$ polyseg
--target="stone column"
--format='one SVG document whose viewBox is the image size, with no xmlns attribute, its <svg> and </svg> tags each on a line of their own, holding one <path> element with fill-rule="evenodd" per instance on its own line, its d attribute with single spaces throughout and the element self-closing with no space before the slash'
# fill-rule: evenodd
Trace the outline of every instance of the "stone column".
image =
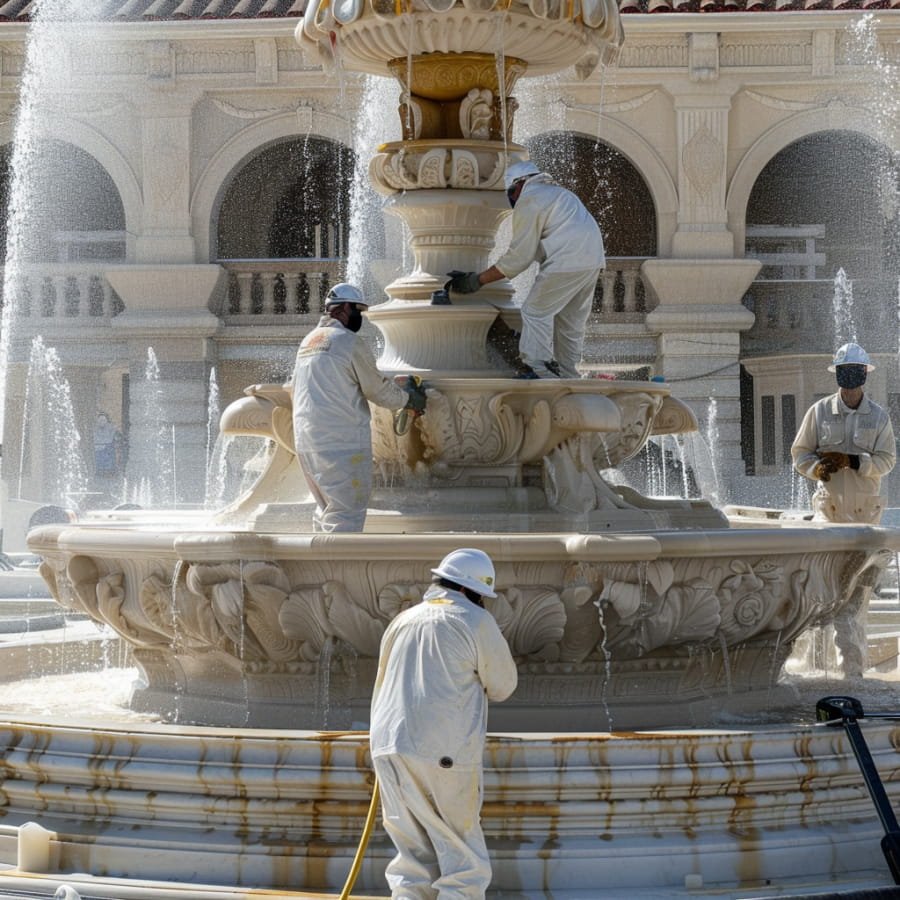
<svg viewBox="0 0 900 900">
<path fill-rule="evenodd" d="M 111 321 L 117 336 L 127 341 L 130 373 L 130 428 L 127 473 L 129 493 L 141 502 L 164 506 L 200 503 L 204 499 L 206 471 L 208 369 L 214 362 L 212 337 L 219 328 L 219 320 L 209 309 L 218 299 L 224 287 L 224 270 L 215 265 L 173 265 L 165 266 L 122 266 L 109 269 L 104 273 L 125 304 L 125 311 Z M 150 349 L 158 371 L 147 374 Z"/>
<path fill-rule="evenodd" d="M 646 316 L 647 327 L 658 334 L 657 372 L 671 382 L 673 394 L 690 405 L 697 417 L 702 432 L 706 433 L 713 397 L 715 401 L 717 440 L 712 448 L 721 485 L 732 484 L 735 476 L 744 474 L 740 447 L 740 396 L 739 373 L 740 332 L 753 326 L 754 315 L 740 303 L 743 296 L 761 266 L 756 260 L 671 260 L 653 259 L 642 264 L 642 276 L 659 298 L 658 306 Z M 727 498 L 719 495 L 716 502 L 724 502 Z"/>
<path fill-rule="evenodd" d="M 647 326 L 658 334 L 657 372 L 672 384 L 673 393 L 693 408 L 705 438 L 714 401 L 716 441 L 712 451 L 719 485 L 723 487 L 744 474 L 740 442 L 741 423 L 739 373 L 740 333 L 753 325 L 754 315 L 742 305 L 742 297 L 760 269 L 758 261 L 735 258 L 734 235 L 728 230 L 726 209 L 728 126 L 732 89 L 719 81 L 718 35 L 713 33 L 689 34 L 690 83 L 674 95 L 678 144 L 677 177 L 679 200 L 677 226 L 672 243 L 672 259 L 650 259 L 641 267 L 644 278 L 656 295 L 659 304 L 647 316 Z M 720 503 L 729 499 L 721 495 L 712 499 Z"/>
<path fill-rule="evenodd" d="M 141 110 L 143 219 L 141 232 L 135 237 L 134 258 L 137 262 L 155 263 L 194 262 L 195 248 L 190 219 L 190 162 L 191 116 L 196 97 L 180 88 L 178 94 L 164 90 L 174 79 L 174 55 L 169 41 L 150 41 L 148 47 L 148 80 L 161 89 L 153 92 Z"/>
</svg>

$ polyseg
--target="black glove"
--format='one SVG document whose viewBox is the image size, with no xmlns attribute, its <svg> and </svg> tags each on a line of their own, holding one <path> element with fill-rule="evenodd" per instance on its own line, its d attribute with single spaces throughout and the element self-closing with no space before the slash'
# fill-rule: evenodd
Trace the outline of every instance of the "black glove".
<svg viewBox="0 0 900 900">
<path fill-rule="evenodd" d="M 420 376 L 410 375 L 407 378 L 406 383 L 401 385 L 408 395 L 408 400 L 405 409 L 410 410 L 416 417 L 424 415 L 427 402 L 427 398 L 424 384 Z"/>
<path fill-rule="evenodd" d="M 450 277 L 450 285 L 451 289 L 458 293 L 465 294 L 476 293 L 482 286 L 479 280 L 479 272 L 464 272 L 460 270 L 454 270 L 446 274 Z"/>
</svg>

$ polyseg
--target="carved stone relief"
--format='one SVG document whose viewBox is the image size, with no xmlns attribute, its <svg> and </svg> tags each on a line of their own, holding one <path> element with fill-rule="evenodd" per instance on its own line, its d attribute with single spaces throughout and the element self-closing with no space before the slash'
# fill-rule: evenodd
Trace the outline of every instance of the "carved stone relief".
<svg viewBox="0 0 900 900">
<path fill-rule="evenodd" d="M 725 158 L 724 147 L 720 141 L 705 124 L 700 126 L 685 145 L 683 151 L 683 161 L 684 171 L 689 181 L 701 196 L 706 197 L 719 180 L 723 170 Z"/>
</svg>

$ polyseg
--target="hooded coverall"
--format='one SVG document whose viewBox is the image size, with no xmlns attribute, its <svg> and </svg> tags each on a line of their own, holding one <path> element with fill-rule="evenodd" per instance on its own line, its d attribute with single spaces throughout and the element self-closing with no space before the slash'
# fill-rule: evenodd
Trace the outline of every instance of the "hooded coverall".
<svg viewBox="0 0 900 900">
<path fill-rule="evenodd" d="M 577 366 L 581 360 L 586 322 L 589 316 L 598 277 L 605 264 L 604 244 L 599 225 L 574 193 L 552 182 L 548 175 L 541 173 L 530 178 L 525 182 L 512 213 L 512 235 L 509 248 L 494 265 L 508 278 L 514 278 L 536 260 L 540 263 L 536 279 L 522 306 L 522 330 L 519 342 L 519 357 L 530 366 L 541 372 L 546 361 L 556 360 L 563 377 L 579 377 Z"/>
<path fill-rule="evenodd" d="M 381 794 L 384 825 L 398 852 L 385 871 L 393 899 L 402 900 L 481 900 L 491 880 L 491 867 L 479 818 L 483 794 L 483 757 L 489 700 L 503 701 L 516 689 L 517 669 L 507 644 L 493 616 L 456 591 L 432 585 L 422 602 L 394 618 L 382 638 L 377 678 L 373 694 L 370 732 L 371 752 Z"/>
<path fill-rule="evenodd" d="M 408 393 L 378 372 L 372 353 L 364 341 L 334 318 L 325 315 L 302 342 L 298 350 L 293 376 L 293 425 L 297 458 L 317 506 L 313 521 L 314 531 L 362 531 L 372 486 L 372 449 L 369 402 L 391 409 L 402 409 L 408 402 Z"/>
<path fill-rule="evenodd" d="M 858 409 L 847 407 L 838 392 L 814 403 L 806 413 L 791 448 L 794 469 L 809 479 L 815 480 L 814 469 L 819 460 L 817 452 L 835 451 L 859 456 L 859 469 L 844 468 L 831 475 L 829 482 L 819 482 L 812 503 L 816 518 L 839 523 L 879 523 L 883 509 L 883 501 L 879 493 L 881 478 L 893 469 L 896 459 L 896 449 L 892 425 L 885 410 L 864 395 Z"/>
</svg>

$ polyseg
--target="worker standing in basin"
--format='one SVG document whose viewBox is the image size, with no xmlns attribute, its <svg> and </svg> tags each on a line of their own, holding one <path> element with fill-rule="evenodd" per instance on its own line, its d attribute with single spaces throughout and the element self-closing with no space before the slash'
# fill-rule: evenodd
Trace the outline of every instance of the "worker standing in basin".
<svg viewBox="0 0 900 900">
<path fill-rule="evenodd" d="M 381 794 L 384 826 L 398 852 L 385 871 L 393 898 L 408 900 L 483 900 L 491 878 L 491 868 L 480 821 L 483 792 L 483 757 L 489 700 L 501 701 L 509 697 L 517 686 L 517 669 L 508 646 L 492 614 L 483 608 L 483 599 L 497 597 L 494 588 L 495 571 L 491 559 L 479 549 L 464 548 L 449 553 L 433 571 L 433 581 L 422 602 L 401 613 L 389 625 L 382 639 L 377 676 L 373 693 L 370 735 L 372 758 Z"/>
<path fill-rule="evenodd" d="M 368 305 L 359 289 L 352 284 L 340 283 L 331 288 L 326 296 L 324 316 L 302 342 L 297 352 L 292 388 L 294 440 L 298 461 L 317 506 L 313 519 L 313 530 L 322 532 L 363 531 L 372 485 L 373 462 L 369 402 L 392 410 L 407 409 L 414 415 L 423 415 L 426 404 L 425 388 L 413 376 L 401 376 L 399 385 L 378 372 L 372 351 L 358 335 Z"/>
<path fill-rule="evenodd" d="M 868 373 L 875 368 L 866 352 L 859 344 L 850 342 L 838 349 L 828 370 L 835 374 L 838 391 L 814 403 L 806 413 L 791 448 L 794 468 L 802 475 L 818 483 L 812 502 L 815 518 L 834 522 L 856 522 L 876 524 L 880 522 L 884 504 L 880 495 L 881 479 L 893 469 L 896 461 L 896 449 L 891 421 L 886 411 L 864 394 L 864 388 Z"/>
<path fill-rule="evenodd" d="M 600 226 L 574 193 L 557 184 L 531 162 L 515 162 L 504 173 L 507 195 L 512 208 L 512 235 L 509 248 L 493 266 L 481 272 L 451 271 L 451 288 L 460 293 L 474 293 L 484 285 L 520 274 L 535 260 L 540 264 L 532 289 L 521 306 L 522 329 L 519 341 L 520 378 L 580 377 L 577 367 L 581 360 L 586 325 L 591 309 L 598 278 L 605 265 L 605 252 Z"/>
<path fill-rule="evenodd" d="M 838 348 L 829 369 L 836 376 L 838 392 L 815 402 L 806 413 L 791 448 L 794 467 L 801 475 L 818 482 L 812 501 L 815 519 L 836 523 L 880 523 L 884 504 L 880 493 L 881 479 L 893 469 L 897 457 L 891 421 L 886 411 L 865 395 L 863 388 L 868 374 L 875 368 L 865 350 L 852 341 Z M 841 668 L 846 677 L 862 677 L 867 665 L 866 618 L 873 585 L 861 583 L 834 618 L 834 642 L 841 653 Z"/>
</svg>

